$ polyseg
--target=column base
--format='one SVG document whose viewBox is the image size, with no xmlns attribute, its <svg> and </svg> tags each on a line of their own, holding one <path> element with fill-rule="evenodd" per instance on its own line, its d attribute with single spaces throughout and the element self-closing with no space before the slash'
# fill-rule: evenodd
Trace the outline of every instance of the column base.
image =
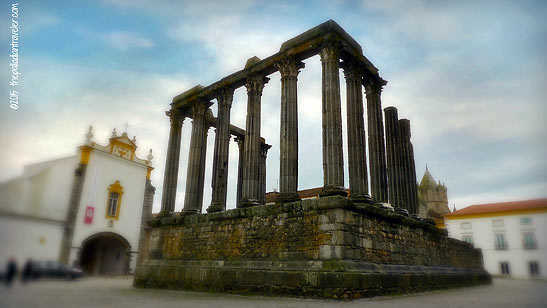
<svg viewBox="0 0 547 308">
<path fill-rule="evenodd" d="M 205 210 L 209 213 L 220 212 L 225 210 L 225 206 L 224 208 L 220 203 L 211 203 L 211 205 Z"/>
<path fill-rule="evenodd" d="M 373 204 L 374 202 L 368 194 L 350 193 L 349 198 L 351 201 L 359 203 L 364 203 Z"/>
<path fill-rule="evenodd" d="M 186 216 L 191 215 L 200 214 L 200 211 L 197 209 L 183 209 L 179 214 L 179 216 Z"/>
<path fill-rule="evenodd" d="M 252 198 L 246 198 L 248 199 L 244 199 L 240 200 L 240 201 L 237 207 L 239 208 L 243 208 L 255 206 L 260 205 L 260 204 L 259 200 Z"/>
<path fill-rule="evenodd" d="M 408 210 L 407 210 L 403 208 L 395 208 L 395 212 L 399 214 L 403 215 L 407 217 L 409 216 L 409 214 Z"/>
<path fill-rule="evenodd" d="M 276 204 L 293 202 L 302 200 L 296 192 L 283 192 L 278 194 L 276 199 L 275 202 Z"/>
<path fill-rule="evenodd" d="M 335 185 L 328 185 L 323 187 L 321 192 L 319 196 L 322 197 L 338 195 L 340 196 L 347 197 L 347 191 L 344 187 Z"/>
<path fill-rule="evenodd" d="M 156 217 L 156 218 L 160 219 L 158 218 L 172 217 L 176 214 L 175 213 L 166 211 L 160 211 Z"/>
</svg>

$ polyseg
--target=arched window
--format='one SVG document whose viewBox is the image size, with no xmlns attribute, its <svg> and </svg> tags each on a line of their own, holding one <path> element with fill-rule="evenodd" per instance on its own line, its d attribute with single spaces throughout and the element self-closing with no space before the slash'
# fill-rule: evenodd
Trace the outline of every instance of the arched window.
<svg viewBox="0 0 547 308">
<path fill-rule="evenodd" d="M 105 219 L 111 219 L 118 220 L 120 211 L 121 203 L 123 192 L 123 188 L 117 180 L 115 183 L 109 186 L 108 191 L 108 198 Z"/>
</svg>

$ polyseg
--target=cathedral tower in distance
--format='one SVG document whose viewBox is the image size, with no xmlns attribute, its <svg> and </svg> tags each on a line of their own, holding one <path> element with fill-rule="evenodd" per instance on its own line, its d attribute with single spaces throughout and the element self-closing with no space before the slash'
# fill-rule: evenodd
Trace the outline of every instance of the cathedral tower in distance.
<svg viewBox="0 0 547 308">
<path fill-rule="evenodd" d="M 419 209 L 419 215 L 422 217 L 437 219 L 442 219 L 442 215 L 449 213 L 451 212 L 448 207 L 447 190 L 446 186 L 440 182 L 437 183 L 426 166 L 426 170 L 418 187 Z"/>
</svg>

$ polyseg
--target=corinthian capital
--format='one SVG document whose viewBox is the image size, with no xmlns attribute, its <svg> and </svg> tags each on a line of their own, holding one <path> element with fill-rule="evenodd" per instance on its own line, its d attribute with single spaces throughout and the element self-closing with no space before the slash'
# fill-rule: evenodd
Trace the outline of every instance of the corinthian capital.
<svg viewBox="0 0 547 308">
<path fill-rule="evenodd" d="M 272 146 L 268 144 L 264 143 L 261 143 L 261 146 L 260 153 L 263 158 L 266 158 L 267 157 L 267 153 L 268 151 Z"/>
<path fill-rule="evenodd" d="M 174 109 L 165 112 L 166 114 L 170 119 L 171 125 L 176 125 L 180 126 L 183 123 L 185 116 L 182 111 L 176 109 L 172 110 Z"/>
<path fill-rule="evenodd" d="M 248 94 L 252 93 L 256 93 L 260 95 L 261 95 L 265 84 L 269 81 L 269 78 L 263 76 L 253 75 L 248 78 L 246 83 L 245 86 L 247 89 Z"/>
<path fill-rule="evenodd" d="M 297 77 L 301 69 L 305 67 L 304 63 L 290 58 L 286 58 L 281 61 L 275 64 L 281 74 L 281 78 L 288 77 Z"/>
<path fill-rule="evenodd" d="M 363 79 L 363 83 L 367 95 L 375 93 L 380 94 L 383 88 L 383 86 L 387 84 L 387 81 L 384 80 L 380 78 L 372 78 L 364 77 Z"/>
<path fill-rule="evenodd" d="M 340 51 L 340 49 L 338 45 L 334 44 L 328 44 L 323 47 L 319 53 L 322 62 L 336 60 L 334 61 L 339 61 Z"/>
<path fill-rule="evenodd" d="M 234 89 L 230 87 L 224 87 L 218 91 L 216 97 L 220 107 L 226 107 L 230 108 L 232 104 L 233 100 Z"/>
<path fill-rule="evenodd" d="M 355 80 L 353 79 L 361 80 L 363 74 L 361 69 L 356 65 L 352 62 L 347 62 L 343 67 L 344 76 L 347 81 L 350 80 Z"/>
<path fill-rule="evenodd" d="M 192 107 L 191 106 L 192 113 L 194 118 L 198 117 L 202 117 L 205 116 L 206 113 L 210 104 L 209 102 L 198 100 L 200 101 L 195 101 Z"/>
</svg>

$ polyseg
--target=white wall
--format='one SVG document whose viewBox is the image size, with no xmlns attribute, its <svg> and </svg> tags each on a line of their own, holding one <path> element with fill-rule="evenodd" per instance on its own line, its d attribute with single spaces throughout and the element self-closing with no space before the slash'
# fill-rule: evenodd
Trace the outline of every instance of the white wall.
<svg viewBox="0 0 547 308">
<path fill-rule="evenodd" d="M 78 211 L 72 247 L 81 247 L 82 242 L 94 234 L 102 232 L 113 232 L 125 238 L 131 246 L 131 251 L 137 251 L 145 187 L 147 166 L 97 151 L 92 151 L 86 173 L 80 206 Z M 108 225 L 110 220 L 105 218 L 107 207 L 109 186 L 115 183 L 117 180 L 123 188 L 123 192 L 118 220 L 114 220 L 111 229 Z M 84 224 L 84 213 L 87 206 L 94 206 L 94 216 L 92 224 Z M 135 260 L 132 260 L 130 269 L 134 270 Z M 71 263 L 77 254 L 73 253 Z"/>
<path fill-rule="evenodd" d="M 10 216 L 0 216 L 0 267 L 2 272 L 7 261 L 10 257 L 14 257 L 20 269 L 29 258 L 35 260 L 58 260 L 63 224 L 59 222 L 34 219 Z"/>
<path fill-rule="evenodd" d="M 74 171 L 77 165 L 77 156 L 72 156 L 27 166 L 21 176 L 7 182 L 0 184 L 0 211 L 9 213 L 13 213 L 57 220 L 65 220 L 66 214 L 74 177 Z"/>
<path fill-rule="evenodd" d="M 17 259 L 20 266 L 29 258 L 37 260 L 57 260 L 59 254 L 63 224 L 65 219 L 77 161 L 76 155 L 27 166 L 21 176 L 0 185 L 0 267 L 3 267 L 8 258 L 12 256 Z"/>
<path fill-rule="evenodd" d="M 532 214 L 465 219 L 455 219 L 445 218 L 445 223 L 450 236 L 457 239 L 462 240 L 464 235 L 472 235 L 475 247 L 482 249 L 484 259 L 485 269 L 492 275 L 501 275 L 500 262 L 508 262 L 510 267 L 511 276 L 515 278 L 530 278 L 529 269 L 529 261 L 536 261 L 539 265 L 540 277 L 547 280 L 547 213 L 536 213 Z M 524 249 L 523 242 L 523 232 L 532 231 L 535 236 L 537 247 L 536 249 Z M 501 233 L 505 234 L 506 240 L 508 246 L 508 250 L 495 250 L 495 233 Z M 531 217 L 532 221 L 532 225 L 521 225 L 519 219 L 523 217 Z M 497 227 L 493 225 L 493 220 L 503 220 L 503 227 Z M 462 229 L 462 223 L 467 223 L 471 223 L 471 229 Z"/>
</svg>

